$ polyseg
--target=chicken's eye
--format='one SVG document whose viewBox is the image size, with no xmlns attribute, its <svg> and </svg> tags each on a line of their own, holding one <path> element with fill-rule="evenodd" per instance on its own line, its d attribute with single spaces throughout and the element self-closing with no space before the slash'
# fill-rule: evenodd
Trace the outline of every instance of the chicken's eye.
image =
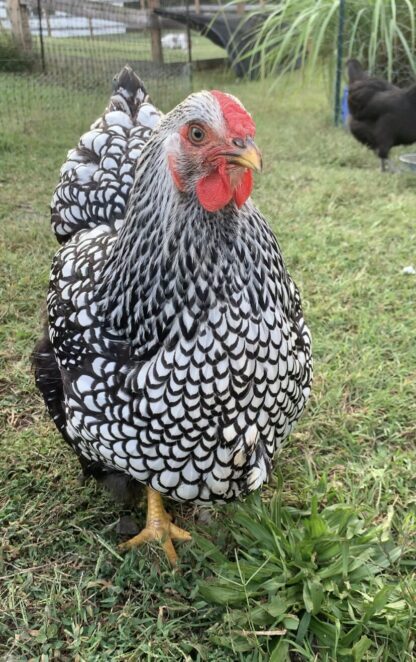
<svg viewBox="0 0 416 662">
<path fill-rule="evenodd" d="M 195 144 L 199 144 L 200 143 L 204 140 L 205 136 L 205 132 L 204 131 L 200 126 L 196 125 L 191 125 L 189 128 L 188 135 L 189 139 Z"/>
</svg>

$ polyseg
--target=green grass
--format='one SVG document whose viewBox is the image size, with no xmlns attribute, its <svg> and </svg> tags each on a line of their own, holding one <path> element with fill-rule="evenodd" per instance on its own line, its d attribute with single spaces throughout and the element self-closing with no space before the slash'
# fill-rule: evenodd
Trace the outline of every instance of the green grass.
<svg viewBox="0 0 416 662">
<path fill-rule="evenodd" d="M 87 118 L 87 102 L 68 110 L 33 113 L 22 125 L 0 135 L 1 310 L 0 349 L 1 371 L 0 513 L 2 537 L 0 568 L 0 653 L 9 659 L 130 660 L 207 660 L 211 661 L 306 660 L 414 660 L 416 602 L 415 559 L 416 551 L 415 475 L 416 471 L 416 356 L 415 277 L 402 275 L 402 268 L 415 262 L 416 179 L 410 175 L 382 175 L 377 159 L 342 130 L 331 127 L 329 107 L 321 84 L 306 89 L 280 84 L 269 96 L 263 83 L 237 84 L 228 77 L 197 78 L 195 86 L 228 89 L 238 95 L 255 117 L 265 164 L 264 174 L 257 178 L 253 197 L 274 228 L 289 267 L 302 292 L 305 312 L 314 337 L 315 380 L 311 405 L 277 459 L 275 482 L 263 491 L 263 505 L 257 497 L 244 504 L 211 510 L 211 521 L 204 525 L 195 511 L 169 504 L 196 540 L 180 548 L 181 572 L 170 572 L 160 551 L 155 547 L 121 556 L 117 551 L 116 521 L 125 512 L 94 484 L 79 485 L 77 461 L 49 423 L 30 374 L 29 355 L 40 330 L 40 312 L 45 298 L 50 260 L 57 247 L 48 226 L 48 205 L 64 156 L 97 113 L 97 100 Z M 139 503 L 134 517 L 143 524 L 144 505 Z M 4 96 L 0 97 L 0 112 L 4 112 Z"/>
</svg>

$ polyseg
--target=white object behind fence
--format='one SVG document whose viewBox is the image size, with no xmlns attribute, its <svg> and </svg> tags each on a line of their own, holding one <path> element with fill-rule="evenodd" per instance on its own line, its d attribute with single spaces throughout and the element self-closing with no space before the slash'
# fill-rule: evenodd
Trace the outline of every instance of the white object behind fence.
<svg viewBox="0 0 416 662">
<path fill-rule="evenodd" d="M 188 48 L 188 44 L 187 35 L 184 33 L 168 33 L 161 38 L 163 48 L 178 49 L 185 50 Z"/>
</svg>

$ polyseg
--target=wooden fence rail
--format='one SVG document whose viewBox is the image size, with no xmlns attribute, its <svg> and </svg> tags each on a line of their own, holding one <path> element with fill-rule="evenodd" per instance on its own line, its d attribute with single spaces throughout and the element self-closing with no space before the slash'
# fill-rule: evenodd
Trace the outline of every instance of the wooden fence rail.
<svg viewBox="0 0 416 662">
<path fill-rule="evenodd" d="M 70 15 L 111 21 L 121 23 L 129 29 L 146 30 L 150 29 L 152 25 L 151 15 L 149 10 L 135 9 L 114 5 L 109 3 L 87 0 L 83 0 L 83 2 L 75 2 L 72 0 L 52 0 L 47 3 L 48 10 L 55 10 L 62 11 Z M 178 26 L 171 21 L 163 19 L 161 27 L 171 29 Z M 33 11 L 37 12 L 37 0 L 26 0 Z"/>
</svg>

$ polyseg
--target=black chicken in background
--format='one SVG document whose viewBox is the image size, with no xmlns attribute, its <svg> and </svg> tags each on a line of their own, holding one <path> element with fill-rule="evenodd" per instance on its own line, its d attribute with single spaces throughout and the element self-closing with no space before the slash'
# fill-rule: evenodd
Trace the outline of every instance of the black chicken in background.
<svg viewBox="0 0 416 662">
<path fill-rule="evenodd" d="M 416 142 L 416 84 L 404 89 L 399 88 L 385 80 L 372 77 L 365 72 L 357 59 L 350 59 L 347 63 L 347 67 L 349 83 L 348 94 L 348 105 L 350 114 L 349 127 L 352 134 L 357 140 L 371 149 L 381 158 L 381 170 L 386 172 L 389 154 L 392 147 L 399 145 L 408 145 Z"/>
</svg>

